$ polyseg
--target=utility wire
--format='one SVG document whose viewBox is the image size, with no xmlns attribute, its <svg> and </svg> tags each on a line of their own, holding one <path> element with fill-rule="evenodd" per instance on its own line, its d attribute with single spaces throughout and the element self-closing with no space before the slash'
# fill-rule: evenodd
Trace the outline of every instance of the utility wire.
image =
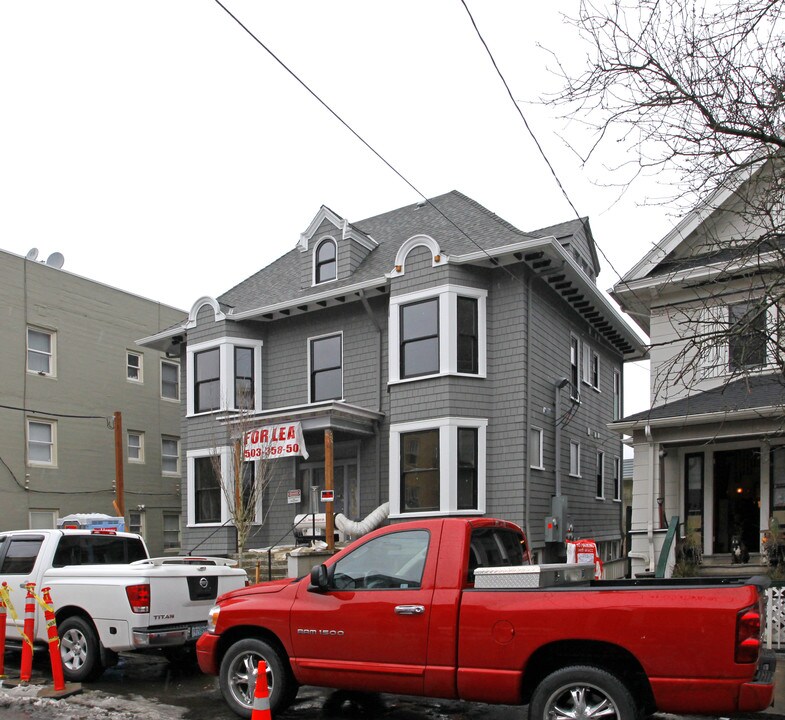
<svg viewBox="0 0 785 720">
<path fill-rule="evenodd" d="M 112 419 L 106 416 L 91 415 L 71 414 L 53 412 L 37 410 L 29 408 L 0 404 L 0 408 L 34 414 L 56 417 L 78 419 L 98 419 L 110 422 Z"/>
<path fill-rule="evenodd" d="M 214 0 L 231 18 L 322 106 L 368 149 L 422 199 L 468 240 L 488 257 L 495 266 L 498 262 L 472 237 L 439 208 L 400 171 L 366 140 L 346 121 L 334 110 L 288 66 L 253 32 L 219 0 Z M 504 266 L 500 267 L 516 281 L 523 281 Z"/>
<path fill-rule="evenodd" d="M 515 98 L 490 49 L 483 37 L 472 14 L 467 5 L 465 0 L 460 0 L 466 11 L 477 35 L 488 55 L 492 64 L 505 88 L 510 99 L 528 132 L 566 200 L 578 219 L 583 222 L 581 215 L 572 201 L 538 139 L 533 131 Z M 595 238 L 595 245 L 610 267 L 621 281 L 622 277 Z"/>
</svg>

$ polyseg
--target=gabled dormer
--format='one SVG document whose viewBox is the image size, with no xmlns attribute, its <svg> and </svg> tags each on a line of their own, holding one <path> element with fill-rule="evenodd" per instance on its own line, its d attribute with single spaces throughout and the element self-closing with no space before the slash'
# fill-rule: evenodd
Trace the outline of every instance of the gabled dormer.
<svg viewBox="0 0 785 720">
<path fill-rule="evenodd" d="M 303 288 L 329 286 L 337 281 L 343 281 L 350 278 L 370 252 L 378 246 L 377 242 L 323 205 L 306 230 L 301 234 L 298 248 L 301 253 L 301 283 Z"/>
</svg>

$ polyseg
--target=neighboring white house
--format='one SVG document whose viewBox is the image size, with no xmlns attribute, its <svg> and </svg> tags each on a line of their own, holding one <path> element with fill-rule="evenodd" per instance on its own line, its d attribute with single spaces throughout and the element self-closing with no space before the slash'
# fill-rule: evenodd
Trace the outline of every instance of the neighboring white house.
<svg viewBox="0 0 785 720">
<path fill-rule="evenodd" d="M 729 554 L 735 537 L 754 553 L 760 550 L 761 536 L 772 516 L 785 523 L 785 438 L 783 434 L 783 404 L 785 398 L 779 354 L 777 302 L 760 303 L 782 275 L 781 237 L 756 221 L 750 198 L 757 197 L 768 173 L 765 166 L 740 179 L 734 187 L 717 191 L 706 203 L 689 214 L 638 263 L 613 289 L 613 296 L 651 339 L 651 409 L 619 420 L 611 425 L 632 439 L 634 457 L 631 559 L 633 573 L 655 569 L 669 519 L 678 515 L 681 535 L 690 535 L 702 545 L 704 556 Z"/>
</svg>

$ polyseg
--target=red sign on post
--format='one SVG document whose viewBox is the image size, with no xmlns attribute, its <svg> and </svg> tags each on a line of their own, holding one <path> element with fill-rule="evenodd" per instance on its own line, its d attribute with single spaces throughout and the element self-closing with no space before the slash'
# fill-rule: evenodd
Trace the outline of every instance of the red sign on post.
<svg viewBox="0 0 785 720">
<path fill-rule="evenodd" d="M 334 502 L 334 490 L 321 490 L 321 501 L 324 503 L 330 503 Z"/>
</svg>

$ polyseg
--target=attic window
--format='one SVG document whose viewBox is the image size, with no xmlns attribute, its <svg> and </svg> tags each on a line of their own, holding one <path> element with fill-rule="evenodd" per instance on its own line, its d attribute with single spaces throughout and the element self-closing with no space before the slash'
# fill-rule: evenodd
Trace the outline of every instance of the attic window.
<svg viewBox="0 0 785 720">
<path fill-rule="evenodd" d="M 337 279 L 337 264 L 336 259 L 337 255 L 335 242 L 332 238 L 328 238 L 321 241 L 316 249 L 314 257 L 314 283 L 318 284 Z"/>
</svg>

